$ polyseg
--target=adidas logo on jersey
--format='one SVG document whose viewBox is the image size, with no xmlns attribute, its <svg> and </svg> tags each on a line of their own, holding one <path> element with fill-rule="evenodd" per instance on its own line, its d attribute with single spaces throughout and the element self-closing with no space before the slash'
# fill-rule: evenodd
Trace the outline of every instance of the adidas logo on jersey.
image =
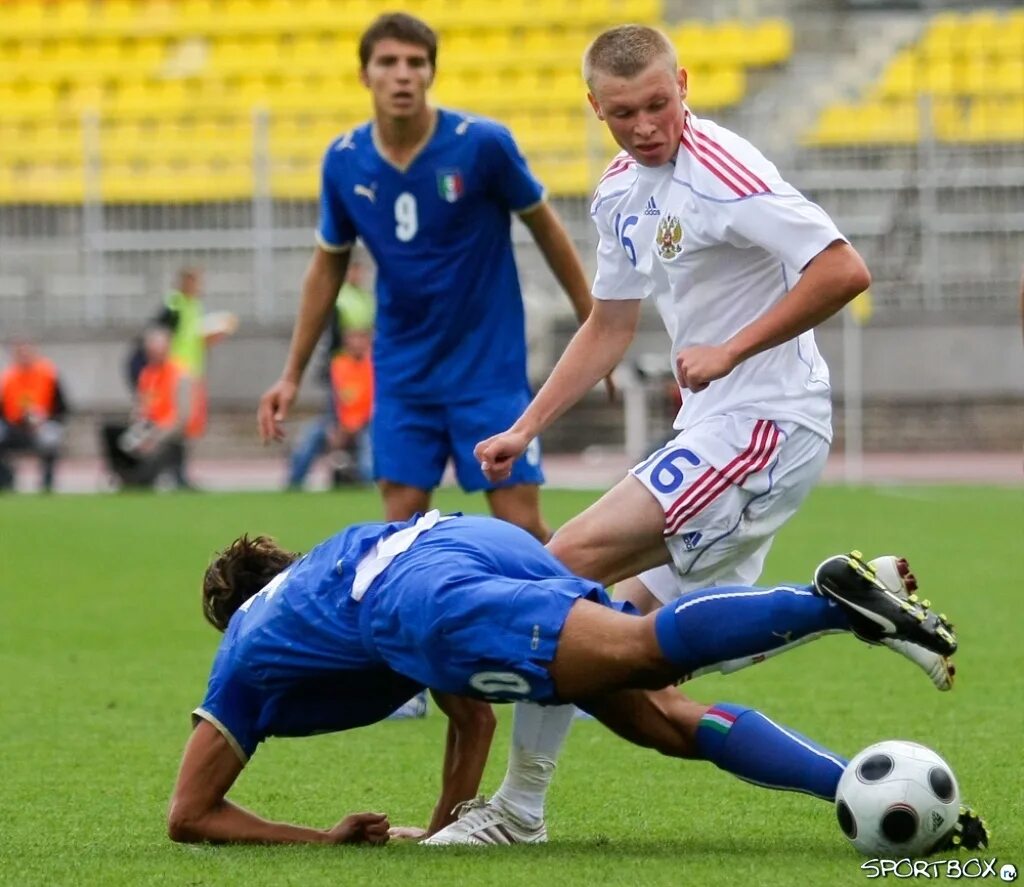
<svg viewBox="0 0 1024 887">
<path fill-rule="evenodd" d="M 693 551 L 700 542 L 703 534 L 699 531 L 693 531 L 682 534 L 680 537 L 687 551 Z"/>
<path fill-rule="evenodd" d="M 644 210 L 644 215 L 653 216 L 660 216 L 660 211 L 655 202 L 653 194 L 649 199 Z"/>
</svg>

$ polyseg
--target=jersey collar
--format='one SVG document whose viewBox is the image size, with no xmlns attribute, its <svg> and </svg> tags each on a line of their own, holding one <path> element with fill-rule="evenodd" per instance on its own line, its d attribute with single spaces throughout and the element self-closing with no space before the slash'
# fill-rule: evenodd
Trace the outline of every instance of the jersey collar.
<svg viewBox="0 0 1024 887">
<path fill-rule="evenodd" d="M 379 137 L 377 124 L 375 120 L 371 126 L 371 136 L 374 147 L 382 159 L 400 173 L 405 173 L 422 153 L 433 137 L 437 129 L 440 115 L 440 111 L 434 108 L 434 113 L 430 124 L 422 140 L 417 144 L 406 163 L 402 164 L 395 163 L 389 156 Z"/>
</svg>

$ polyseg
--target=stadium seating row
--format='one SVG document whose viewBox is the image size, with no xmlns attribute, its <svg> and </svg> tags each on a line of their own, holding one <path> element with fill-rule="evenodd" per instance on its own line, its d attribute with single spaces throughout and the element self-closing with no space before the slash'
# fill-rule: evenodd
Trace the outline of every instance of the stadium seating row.
<svg viewBox="0 0 1024 887">
<path fill-rule="evenodd" d="M 927 132 L 940 141 L 950 143 L 991 143 L 1024 141 L 1024 96 L 1010 99 L 995 98 L 979 99 L 967 103 L 945 99 L 935 100 L 927 130 L 922 125 L 922 108 L 916 101 L 867 102 L 834 105 L 825 111 L 806 140 L 809 145 L 828 147 L 868 144 L 875 145 L 894 145 L 916 143 Z"/>
<path fill-rule="evenodd" d="M 70 201 L 81 199 L 84 156 L 96 157 L 105 200 L 195 200 L 206 181 L 210 199 L 252 195 L 253 157 L 272 157 L 274 194 L 315 196 L 317 165 L 330 137 L 369 116 L 368 94 L 357 83 L 356 33 L 385 6 L 377 0 L 78 0 L 7 0 L 0 22 L 0 169 L 0 201 L 23 199 Z M 555 0 L 548 4 L 511 0 L 496 7 L 482 0 L 412 0 L 402 6 L 441 27 L 439 75 L 433 95 L 440 104 L 498 117 L 509 124 L 539 172 L 553 164 L 553 193 L 587 193 L 598 170 L 589 169 L 588 151 L 604 156 L 614 147 L 604 128 L 590 123 L 578 66 L 582 50 L 600 26 L 616 20 L 659 20 L 662 0 Z M 690 104 L 699 111 L 738 104 L 747 89 L 746 68 L 781 63 L 792 53 L 792 31 L 784 20 L 684 22 L 670 31 L 690 72 Z M 159 182 L 173 168 L 172 182 Z"/>
<path fill-rule="evenodd" d="M 1024 95 L 1024 34 L 1017 56 L 996 57 L 980 56 L 957 59 L 948 57 L 927 57 L 910 50 L 901 51 L 891 60 L 872 94 L 881 99 L 903 98 L 925 93 L 937 96 L 957 96 Z"/>
<path fill-rule="evenodd" d="M 298 76 L 315 73 L 337 76 L 356 73 L 358 63 L 353 36 L 342 31 L 310 35 L 226 36 L 213 41 L 194 36 L 182 40 L 90 38 L 8 41 L 0 45 L 0 83 L 56 83 L 80 80 L 135 81 L 148 78 L 189 77 L 216 79 L 241 75 Z M 476 30 L 459 29 L 443 33 L 439 56 L 439 69 L 446 75 L 478 75 L 482 67 L 529 71 L 536 68 L 578 68 L 578 59 L 594 31 L 575 24 L 571 27 Z M 706 68 L 773 65 L 785 61 L 792 53 L 792 32 L 785 21 L 774 19 L 749 25 L 727 20 L 710 26 L 692 21 L 673 30 L 672 35 L 686 67 Z"/>
<path fill-rule="evenodd" d="M 919 39 L 895 53 L 877 81 L 870 84 L 858 102 L 838 102 L 826 108 L 804 140 L 807 145 L 827 147 L 864 144 L 879 145 L 913 143 L 928 135 L 947 142 L 976 143 L 1024 140 L 1024 9 L 998 13 L 988 10 L 966 14 L 945 13 L 932 17 Z M 933 102 L 929 125 L 922 127 L 922 96 Z"/>
<path fill-rule="evenodd" d="M 0 22 L 0 39 L 41 39 L 82 35 L 111 36 L 181 36 L 336 32 L 357 34 L 383 9 L 372 0 L 103 0 L 102 4 L 81 0 L 59 0 L 43 3 L 38 0 L 6 0 Z M 439 29 L 477 26 L 495 28 L 546 25 L 600 26 L 625 20 L 647 21 L 660 19 L 661 0 L 587 0 L 586 4 L 569 0 L 545 0 L 544 4 L 523 0 L 504 0 L 499 5 L 480 0 L 410 0 L 401 4 L 404 10 L 423 16 Z"/>
<path fill-rule="evenodd" d="M 200 160 L 163 161 L 146 165 L 121 164 L 105 166 L 97 178 L 94 191 L 87 195 L 87 184 L 78 165 L 54 165 L 38 163 L 25 167 L 0 164 L 0 203 L 79 203 L 89 196 L 111 203 L 155 202 L 168 203 L 251 199 L 255 186 L 253 166 L 242 161 L 204 158 Z M 552 195 L 577 195 L 591 190 L 607 158 L 594 165 L 577 155 L 562 159 L 550 156 L 532 165 Z M 319 176 L 319 163 L 282 161 L 274 165 L 270 178 L 270 191 L 275 198 L 308 200 L 316 192 Z"/>
<path fill-rule="evenodd" d="M 90 111 L 110 120 L 169 117 L 188 111 L 197 115 L 215 116 L 264 109 L 272 113 L 335 112 L 340 127 L 367 118 L 370 108 L 368 94 L 351 79 L 325 76 L 296 77 L 254 76 L 221 80 L 85 81 L 61 86 L 44 83 L 0 83 L 0 105 L 7 120 L 48 120 L 57 117 L 79 118 Z M 585 88 L 576 70 L 493 70 L 469 78 L 446 75 L 438 81 L 434 98 L 443 104 L 480 113 L 504 115 L 524 107 L 553 111 L 585 108 Z M 695 109 L 719 108 L 739 102 L 746 88 L 746 78 L 742 68 L 725 68 L 691 71 L 691 103 Z"/>
<path fill-rule="evenodd" d="M 938 58 L 1019 56 L 1024 45 L 1024 8 L 1001 12 L 986 10 L 967 14 L 945 13 L 932 18 L 919 44 L 919 51 L 925 57 Z"/>
</svg>

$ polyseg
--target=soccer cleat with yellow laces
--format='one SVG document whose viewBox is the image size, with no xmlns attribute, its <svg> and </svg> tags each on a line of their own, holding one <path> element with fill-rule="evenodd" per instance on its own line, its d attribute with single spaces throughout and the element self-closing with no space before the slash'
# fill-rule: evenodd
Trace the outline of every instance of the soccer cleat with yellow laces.
<svg viewBox="0 0 1024 887">
<path fill-rule="evenodd" d="M 877 577 L 874 568 L 864 561 L 860 552 L 854 551 L 847 555 L 837 555 L 826 560 L 815 570 L 814 583 L 820 593 L 836 602 L 847 614 L 852 632 L 861 639 L 871 644 L 880 644 L 886 639 L 907 641 L 918 644 L 942 656 L 950 656 L 956 651 L 957 641 L 951 625 L 945 618 L 930 611 L 928 601 L 918 601 L 915 594 L 905 597 L 888 589 Z"/>
</svg>

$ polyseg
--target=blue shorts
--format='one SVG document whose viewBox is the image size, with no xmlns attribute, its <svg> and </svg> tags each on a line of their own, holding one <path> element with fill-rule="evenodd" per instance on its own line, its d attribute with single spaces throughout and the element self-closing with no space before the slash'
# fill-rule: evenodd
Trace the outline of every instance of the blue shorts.
<svg viewBox="0 0 1024 887">
<path fill-rule="evenodd" d="M 520 484 L 538 485 L 544 483 L 539 441 L 535 440 L 525 454 L 514 464 L 511 477 L 497 485 L 491 484 L 483 474 L 473 452 L 477 443 L 510 427 L 527 407 L 532 396 L 526 388 L 519 391 L 483 396 L 474 400 L 449 405 L 421 404 L 414 401 L 383 397 L 376 398 L 374 406 L 372 441 L 375 480 L 385 480 L 430 491 L 438 486 L 449 459 L 453 460 L 458 483 L 463 490 L 470 492 Z"/>
<path fill-rule="evenodd" d="M 580 597 L 612 606 L 601 584 L 573 575 L 532 536 L 520 528 L 496 519 L 464 516 L 441 524 L 423 534 L 408 551 L 399 554 L 366 594 L 361 606 L 368 608 L 360 620 L 366 645 L 391 669 L 433 690 L 496 701 L 529 700 L 544 704 L 559 703 L 547 666 L 554 658 L 560 634 L 569 610 Z"/>
</svg>

